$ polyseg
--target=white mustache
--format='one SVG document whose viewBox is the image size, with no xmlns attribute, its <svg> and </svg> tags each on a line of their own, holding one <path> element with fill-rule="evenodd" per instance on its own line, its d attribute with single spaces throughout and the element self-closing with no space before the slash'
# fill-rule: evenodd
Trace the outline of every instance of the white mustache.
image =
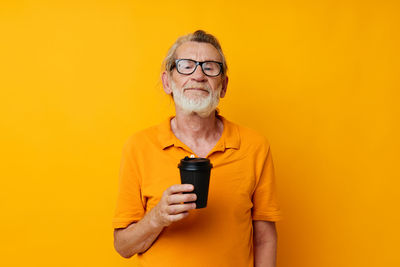
<svg viewBox="0 0 400 267">
<path fill-rule="evenodd" d="M 202 84 L 189 84 L 185 86 L 184 85 L 183 90 L 184 90 L 192 88 L 202 89 L 205 90 L 210 93 L 211 89 L 206 85 Z"/>
</svg>

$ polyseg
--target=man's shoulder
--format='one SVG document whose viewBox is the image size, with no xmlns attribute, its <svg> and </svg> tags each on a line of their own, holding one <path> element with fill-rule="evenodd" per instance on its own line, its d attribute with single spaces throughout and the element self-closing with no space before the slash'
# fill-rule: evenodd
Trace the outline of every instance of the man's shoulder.
<svg viewBox="0 0 400 267">
<path fill-rule="evenodd" d="M 138 130 L 130 135 L 127 139 L 126 141 L 126 145 L 129 146 L 134 147 L 132 146 L 139 147 L 145 146 L 151 143 L 158 143 L 160 134 L 162 134 L 162 131 L 166 131 L 165 126 L 165 120 L 164 122 L 152 125 L 140 130 Z"/>
<path fill-rule="evenodd" d="M 229 121 L 230 124 L 238 130 L 242 144 L 247 145 L 261 145 L 261 144 L 269 146 L 269 141 L 267 137 L 260 131 L 250 127 L 235 122 Z"/>
<path fill-rule="evenodd" d="M 246 140 L 257 142 L 267 142 L 268 144 L 268 140 L 264 134 L 257 130 L 253 128 L 246 126 L 245 125 L 230 121 L 228 121 L 232 126 L 237 128 L 239 132 L 241 138 L 248 139 Z"/>
</svg>

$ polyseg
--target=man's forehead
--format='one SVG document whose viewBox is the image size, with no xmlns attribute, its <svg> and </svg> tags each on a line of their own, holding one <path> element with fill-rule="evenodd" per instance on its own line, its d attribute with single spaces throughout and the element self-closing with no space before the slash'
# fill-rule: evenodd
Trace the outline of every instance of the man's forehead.
<svg viewBox="0 0 400 267">
<path fill-rule="evenodd" d="M 176 58 L 187 58 L 202 61 L 208 60 L 221 61 L 221 56 L 217 49 L 211 44 L 209 43 L 189 41 L 182 44 L 177 48 L 176 53 Z"/>
</svg>

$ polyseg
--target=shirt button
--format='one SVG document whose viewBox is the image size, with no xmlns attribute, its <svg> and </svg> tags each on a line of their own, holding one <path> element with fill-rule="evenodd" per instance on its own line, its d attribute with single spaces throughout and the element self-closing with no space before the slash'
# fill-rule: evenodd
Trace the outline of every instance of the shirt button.
<svg viewBox="0 0 400 267">
<path fill-rule="evenodd" d="M 192 154 L 191 153 L 190 158 L 195 158 L 195 156 L 196 155 Z"/>
</svg>

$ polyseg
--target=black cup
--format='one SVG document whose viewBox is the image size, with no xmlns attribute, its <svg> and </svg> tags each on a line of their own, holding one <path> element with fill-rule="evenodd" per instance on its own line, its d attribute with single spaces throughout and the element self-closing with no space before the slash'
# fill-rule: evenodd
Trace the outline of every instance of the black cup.
<svg viewBox="0 0 400 267">
<path fill-rule="evenodd" d="M 186 157 L 182 159 L 178 165 L 179 170 L 180 168 L 181 182 L 183 184 L 194 184 L 194 192 L 184 192 L 187 193 L 195 193 L 197 196 L 196 205 L 196 209 L 205 208 L 207 205 L 208 194 L 211 168 L 213 167 L 209 160 L 205 158 L 190 158 L 186 156 Z"/>
</svg>

